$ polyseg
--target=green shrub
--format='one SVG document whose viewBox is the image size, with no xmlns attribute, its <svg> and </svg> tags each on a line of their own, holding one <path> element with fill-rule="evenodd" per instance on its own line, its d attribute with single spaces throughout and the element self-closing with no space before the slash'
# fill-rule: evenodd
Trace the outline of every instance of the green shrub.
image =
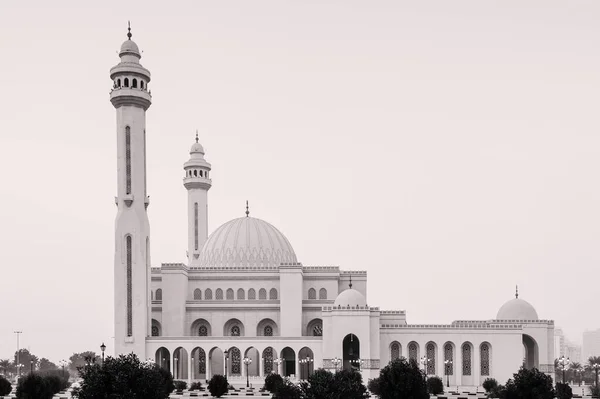
<svg viewBox="0 0 600 399">
<path fill-rule="evenodd" d="M 275 393 L 279 387 L 283 385 L 284 381 L 280 374 L 270 373 L 265 379 L 264 389 L 272 393 Z"/>
<path fill-rule="evenodd" d="M 441 378 L 440 378 L 436 376 L 432 376 L 434 377 L 429 377 L 427 380 L 427 389 L 430 395 L 436 395 L 440 394 L 444 392 L 444 386 L 442 381 Z"/>
<path fill-rule="evenodd" d="M 514 378 L 507 381 L 505 388 L 505 395 L 506 399 L 521 398 L 550 399 L 555 399 L 555 391 L 552 382 L 552 377 L 545 374 L 534 368 L 530 370 L 523 368 L 521 368 L 518 373 L 514 374 Z"/>
<path fill-rule="evenodd" d="M 201 387 L 202 389 L 202 383 L 198 381 L 199 382 L 194 382 L 190 385 L 190 389 L 188 389 L 192 391 L 195 390 L 200 390 Z"/>
<path fill-rule="evenodd" d="M 10 381 L 8 381 L 5 377 L 1 376 L 0 377 L 0 396 L 6 396 L 10 394 L 12 390 L 12 387 Z"/>
<path fill-rule="evenodd" d="M 379 384 L 380 384 L 379 378 L 373 378 L 375 379 L 370 379 L 367 386 L 369 391 L 374 395 L 380 396 L 380 388 Z"/>
<path fill-rule="evenodd" d="M 52 387 L 44 377 L 36 373 L 30 373 L 19 380 L 17 387 L 16 397 L 19 399 L 51 399 L 57 391 L 53 391 L 54 387 Z"/>
<path fill-rule="evenodd" d="M 400 358 L 391 362 L 380 371 L 379 380 L 380 399 L 410 398 L 415 399 L 429 399 L 430 397 L 427 391 L 427 386 L 425 378 L 418 365 L 414 360 L 408 361 L 404 358 Z"/>
<path fill-rule="evenodd" d="M 208 389 L 212 396 L 219 398 L 223 395 L 228 392 L 228 387 L 229 385 L 227 379 L 222 375 L 217 374 L 212 377 L 208 385 Z"/>
<path fill-rule="evenodd" d="M 486 378 L 483 383 L 482 385 L 486 392 L 486 393 L 490 393 L 494 391 L 498 386 L 498 383 L 496 379 L 492 378 Z"/>
<path fill-rule="evenodd" d="M 573 395 L 571 387 L 566 383 L 562 383 L 560 382 L 556 384 L 556 397 L 559 399 L 572 399 Z"/>
<path fill-rule="evenodd" d="M 595 397 L 600 398 L 600 387 L 596 386 L 590 386 L 590 394 Z"/>
<path fill-rule="evenodd" d="M 179 380 L 177 380 L 173 382 L 175 389 L 175 390 L 180 391 L 187 389 L 187 382 Z"/>
<path fill-rule="evenodd" d="M 276 392 L 272 395 L 274 399 L 301 399 L 302 396 L 300 388 L 296 385 L 288 380 L 285 380 L 283 384 L 278 387 Z"/>
<path fill-rule="evenodd" d="M 63 373 L 61 370 L 55 369 L 57 370 L 47 370 L 39 371 L 38 374 L 46 378 L 51 378 L 53 386 L 58 387 L 58 392 L 66 390 L 70 385 L 69 380 L 68 382 L 69 377 L 67 373 Z"/>
<path fill-rule="evenodd" d="M 506 387 L 500 384 L 499 383 L 496 387 L 492 388 L 488 395 L 489 398 L 506 398 Z"/>
</svg>

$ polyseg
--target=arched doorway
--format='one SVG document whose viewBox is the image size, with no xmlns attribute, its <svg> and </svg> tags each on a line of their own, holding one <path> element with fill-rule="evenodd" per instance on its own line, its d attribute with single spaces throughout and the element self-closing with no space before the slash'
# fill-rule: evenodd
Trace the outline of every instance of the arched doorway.
<svg viewBox="0 0 600 399">
<path fill-rule="evenodd" d="M 283 377 L 287 377 L 297 374 L 295 369 L 296 365 L 296 358 L 294 350 L 286 346 L 281 352 L 282 365 L 281 363 Z"/>
<path fill-rule="evenodd" d="M 250 347 L 245 351 L 244 358 L 247 358 L 251 360 L 250 364 L 247 365 L 243 364 L 243 367 L 246 369 L 248 377 L 259 376 L 260 358 L 258 350 L 254 347 Z"/>
<path fill-rule="evenodd" d="M 162 368 L 168 371 L 170 371 L 170 354 L 169 350 L 163 347 L 161 347 L 156 351 L 155 358 L 155 363 L 159 365 Z"/>
<path fill-rule="evenodd" d="M 306 380 L 313 373 L 314 367 L 314 354 L 312 350 L 308 347 L 304 347 L 298 352 L 299 365 L 300 371 L 299 369 L 300 380 Z"/>
<path fill-rule="evenodd" d="M 209 350 L 209 358 L 208 362 L 209 368 L 207 371 L 207 379 L 217 374 L 224 375 L 224 353 L 220 348 L 216 347 Z"/>
<path fill-rule="evenodd" d="M 175 380 L 184 380 L 188 379 L 188 356 L 187 351 L 183 348 L 179 347 L 174 351 L 173 358 L 173 370 L 174 368 L 173 376 Z"/>
<path fill-rule="evenodd" d="M 203 348 L 197 347 L 192 350 L 192 374 L 191 376 L 192 380 L 208 379 L 207 371 L 206 354 Z"/>
<path fill-rule="evenodd" d="M 526 334 L 523 334 L 524 357 L 524 361 L 523 363 L 525 368 L 528 369 L 539 368 L 538 347 L 537 342 L 530 336 Z"/>
<path fill-rule="evenodd" d="M 345 336 L 343 340 L 343 369 L 348 370 L 360 370 L 360 344 L 359 340 L 357 336 L 351 333 Z"/>
</svg>

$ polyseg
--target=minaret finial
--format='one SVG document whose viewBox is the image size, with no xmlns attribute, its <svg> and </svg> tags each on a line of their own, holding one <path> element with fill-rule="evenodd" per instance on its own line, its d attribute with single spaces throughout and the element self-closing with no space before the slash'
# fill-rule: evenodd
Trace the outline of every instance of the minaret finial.
<svg viewBox="0 0 600 399">
<path fill-rule="evenodd" d="M 516 289 L 515 296 L 518 300 L 519 293 L 518 292 L 518 285 L 516 285 Z"/>
<path fill-rule="evenodd" d="M 246 204 L 246 217 L 249 217 L 249 204 L 247 199 Z"/>
<path fill-rule="evenodd" d="M 197 144 L 199 141 L 198 131 L 196 128 L 196 136 L 195 138 Z"/>
<path fill-rule="evenodd" d="M 128 21 L 128 32 L 127 36 L 130 41 L 132 36 L 131 32 L 130 21 Z"/>
<path fill-rule="evenodd" d="M 352 282 L 352 277 L 350 274 L 349 287 L 351 290 L 353 285 Z"/>
</svg>

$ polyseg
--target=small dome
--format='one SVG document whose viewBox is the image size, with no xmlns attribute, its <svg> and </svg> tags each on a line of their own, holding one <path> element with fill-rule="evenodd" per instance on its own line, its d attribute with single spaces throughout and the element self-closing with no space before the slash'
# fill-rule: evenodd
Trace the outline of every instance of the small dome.
<svg viewBox="0 0 600 399">
<path fill-rule="evenodd" d="M 257 218 L 246 216 L 229 221 L 218 228 L 210 235 L 202 249 L 200 260 L 200 265 L 204 267 L 233 267 L 242 266 L 265 267 L 277 267 L 284 263 L 297 263 L 295 252 L 287 239 L 280 231 L 270 224 Z"/>
<path fill-rule="evenodd" d="M 366 307 L 366 299 L 363 294 L 356 290 L 351 288 L 350 288 L 341 292 L 337 297 L 334 303 L 335 307 L 341 306 L 343 308 L 348 306 L 353 307 L 359 306 L 362 307 Z"/>
<path fill-rule="evenodd" d="M 199 143 L 197 142 L 193 144 L 190 150 L 190 154 L 196 154 L 198 153 L 204 155 L 205 153 L 203 146 Z"/>
<path fill-rule="evenodd" d="M 130 40 L 127 40 L 123 42 L 119 55 L 120 56 L 127 54 L 133 54 L 138 56 L 140 58 L 141 54 L 137 45 L 134 41 Z"/>
<path fill-rule="evenodd" d="M 538 320 L 538 315 L 535 309 L 531 304 L 524 300 L 518 298 L 514 298 L 503 305 L 498 312 L 496 319 L 501 320 Z"/>
</svg>

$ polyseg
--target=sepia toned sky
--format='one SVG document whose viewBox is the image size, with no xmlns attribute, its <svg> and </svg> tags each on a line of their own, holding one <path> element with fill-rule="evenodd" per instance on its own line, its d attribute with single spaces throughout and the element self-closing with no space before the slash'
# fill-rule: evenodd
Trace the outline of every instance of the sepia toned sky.
<svg viewBox="0 0 600 399">
<path fill-rule="evenodd" d="M 598 289 L 600 274 L 600 24 L 600 3 L 594 0 L 436 1 L 331 0 L 107 1 L 98 2 L 2 0 L 0 10 L 0 358 L 10 357 L 16 349 L 15 330 L 22 330 L 21 346 L 56 362 L 75 352 L 98 349 L 104 341 L 112 354 L 113 320 L 113 267 L 116 172 L 115 110 L 109 101 L 109 69 L 119 61 L 116 53 L 126 36 L 127 21 L 131 19 L 133 38 L 143 51 L 141 63 L 152 72 L 153 105 L 147 113 L 148 155 L 152 264 L 186 261 L 186 191 L 182 184 L 183 168 L 197 128 L 213 168 L 209 204 L 209 230 L 243 214 L 248 199 L 251 215 L 273 223 L 288 237 L 303 265 L 332 265 L 368 272 L 368 304 L 387 310 L 406 310 L 409 323 L 449 323 L 457 319 L 491 319 L 519 285 L 520 297 L 533 304 L 541 318 L 555 320 L 571 340 L 580 341 L 584 329 L 600 328 Z"/>
</svg>

